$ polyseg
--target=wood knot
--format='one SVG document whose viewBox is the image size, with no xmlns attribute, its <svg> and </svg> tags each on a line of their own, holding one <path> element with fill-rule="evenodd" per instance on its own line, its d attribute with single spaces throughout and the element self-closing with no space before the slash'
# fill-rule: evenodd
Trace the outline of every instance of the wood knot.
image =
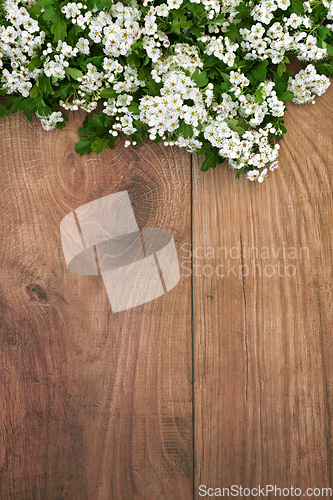
<svg viewBox="0 0 333 500">
<path fill-rule="evenodd" d="M 206 298 L 207 302 L 212 302 L 213 300 L 213 296 L 209 295 L 208 294 Z"/>
<path fill-rule="evenodd" d="M 31 301 L 36 301 L 42 303 L 47 303 L 48 301 L 48 297 L 47 293 L 40 285 L 36 284 L 31 284 L 27 286 L 26 285 L 26 289 Z"/>
</svg>

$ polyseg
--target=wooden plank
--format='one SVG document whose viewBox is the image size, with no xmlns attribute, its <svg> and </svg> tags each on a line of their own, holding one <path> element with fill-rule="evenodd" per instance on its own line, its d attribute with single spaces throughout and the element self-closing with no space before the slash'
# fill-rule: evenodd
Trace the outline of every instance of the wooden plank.
<svg viewBox="0 0 333 500">
<path fill-rule="evenodd" d="M 117 499 L 170 499 L 176 490 L 181 498 L 192 498 L 192 405 L 191 280 L 183 279 L 171 292 L 151 302 L 113 315 L 100 276 L 76 276 L 67 271 L 61 246 L 59 224 L 66 214 L 89 201 L 123 190 L 128 191 L 139 227 L 159 227 L 171 230 L 177 246 L 184 240 L 190 240 L 190 156 L 177 148 L 167 148 L 147 143 L 136 149 L 125 149 L 121 140 L 114 151 L 105 151 L 99 156 L 80 157 L 73 150 L 82 117 L 75 115 L 63 131 L 44 132 L 38 124 L 30 125 L 24 117 L 13 116 L 1 121 L 1 243 L 0 247 L 1 269 L 1 399 L 0 496 L 2 500 Z"/>
<path fill-rule="evenodd" d="M 193 228 L 194 356 L 195 454 L 195 499 L 200 485 L 216 488 L 229 488 L 233 485 L 251 488 L 266 485 L 275 485 L 281 488 L 300 487 L 305 495 L 306 488 L 332 487 L 332 419 L 333 413 L 332 314 L 332 216 L 333 152 L 332 137 L 333 87 L 326 94 L 316 100 L 316 106 L 290 106 L 285 121 L 288 132 L 280 151 L 280 168 L 262 184 L 252 183 L 244 178 L 236 180 L 233 173 L 223 165 L 206 174 L 199 171 L 202 158 L 194 157 L 193 180 Z M 194 250 L 201 247 L 213 247 L 215 255 L 204 250 Z"/>
</svg>

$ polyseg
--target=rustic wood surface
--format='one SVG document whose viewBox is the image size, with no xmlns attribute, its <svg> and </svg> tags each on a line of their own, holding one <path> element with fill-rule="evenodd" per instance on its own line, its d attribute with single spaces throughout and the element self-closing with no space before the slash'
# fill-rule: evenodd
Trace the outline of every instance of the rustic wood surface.
<svg viewBox="0 0 333 500">
<path fill-rule="evenodd" d="M 314 106 L 290 107 L 285 119 L 288 133 L 281 147 L 280 166 L 262 185 L 239 179 L 223 165 L 208 173 L 200 173 L 201 158 L 191 157 L 183 151 L 148 143 L 138 148 L 125 149 L 121 140 L 114 151 L 82 157 L 75 154 L 76 129 L 83 116 L 72 117 L 65 131 L 45 132 L 18 115 L 3 119 L 0 125 L 1 191 L 1 297 L 0 301 L 1 389 L 0 500 L 130 500 L 199 499 L 199 485 L 221 489 L 237 485 L 250 488 L 268 484 L 280 487 L 332 487 L 332 323 L 332 104 L 333 92 L 331 88 Z M 124 189 L 128 190 L 139 227 L 161 227 L 172 230 L 181 264 L 181 281 L 171 292 L 153 302 L 112 315 L 101 276 L 77 276 L 68 272 L 62 253 L 59 225 L 65 214 L 90 201 Z"/>
<path fill-rule="evenodd" d="M 307 488 L 332 487 L 333 383 L 333 340 L 332 277 L 333 233 L 332 226 L 333 152 L 332 133 L 333 91 L 332 87 L 320 98 L 315 106 L 290 106 L 284 121 L 288 132 L 281 147 L 280 168 L 260 185 L 242 179 L 235 181 L 233 172 L 221 167 L 206 174 L 199 172 L 200 159 L 195 157 L 193 183 L 194 365 L 194 436 L 196 464 L 195 488 L 205 485 L 215 488 L 229 488 L 233 485 L 251 488 L 266 485 L 273 485 L 281 488 L 300 487 L 304 495 Z"/>
<path fill-rule="evenodd" d="M 66 214 L 87 202 L 118 191 L 128 190 L 139 227 L 163 227 L 171 230 L 177 246 L 184 238 L 190 240 L 191 183 L 190 156 L 176 149 L 166 149 L 149 143 L 132 151 L 119 144 L 115 151 L 110 150 L 99 156 L 80 157 L 73 150 L 82 117 L 72 118 L 66 131 L 44 132 L 38 125 L 30 126 L 24 117 L 14 116 L 1 122 L 1 289 L 1 401 L 0 500 L 170 499 L 176 490 L 182 498 L 192 498 L 192 391 L 191 278 L 183 279 L 172 293 L 129 311 L 112 314 L 101 276 L 76 276 L 67 271 L 62 251 L 59 224 Z"/>
</svg>

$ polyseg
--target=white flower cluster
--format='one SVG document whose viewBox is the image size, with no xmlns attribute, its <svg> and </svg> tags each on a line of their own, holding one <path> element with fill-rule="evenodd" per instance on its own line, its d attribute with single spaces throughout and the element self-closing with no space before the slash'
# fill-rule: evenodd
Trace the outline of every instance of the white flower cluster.
<svg viewBox="0 0 333 500">
<path fill-rule="evenodd" d="M 65 68 L 69 66 L 68 58 L 69 59 L 76 56 L 79 51 L 78 48 L 73 48 L 65 42 L 59 41 L 56 48 L 56 52 L 59 52 L 59 54 L 55 54 L 53 59 L 51 59 L 50 54 L 52 54 L 53 50 L 50 43 L 48 43 L 47 48 L 42 52 L 46 57 L 43 68 L 44 74 L 49 77 L 53 76 L 54 78 L 59 79 L 65 79 Z"/>
<path fill-rule="evenodd" d="M 333 20 L 333 1 L 331 0 L 323 0 L 322 2 L 324 6 L 328 9 L 327 19 L 331 20 L 332 18 Z"/>
<path fill-rule="evenodd" d="M 252 127 L 257 127 L 262 123 L 266 115 L 269 115 L 277 117 L 281 117 L 284 115 L 285 107 L 284 103 L 278 99 L 274 87 L 275 86 L 274 82 L 266 81 L 257 86 L 263 99 L 263 102 L 255 102 L 255 97 L 250 94 L 242 95 L 239 99 L 241 103 L 239 109 L 240 115 L 245 118 L 249 119 L 249 122 Z"/>
<path fill-rule="evenodd" d="M 116 82 L 113 86 L 114 90 L 118 93 L 125 92 L 125 93 L 129 92 L 133 93 L 140 87 L 145 86 L 144 81 L 138 79 L 138 73 L 137 69 L 127 65 L 121 69 L 123 78 L 123 81 Z M 118 68 L 115 70 L 118 71 Z"/>
<path fill-rule="evenodd" d="M 217 25 L 214 25 L 215 31 L 216 32 L 220 31 L 224 33 L 228 31 L 230 24 L 234 23 L 235 24 L 239 23 L 239 21 L 236 17 L 238 13 L 237 9 L 238 5 L 243 1 L 241 0 L 228 0 L 222 2 L 221 11 L 225 16 L 225 20 Z M 249 0 L 248 5 L 252 6 L 254 2 L 251 0 Z"/>
<path fill-rule="evenodd" d="M 265 26 L 259 22 L 252 26 L 250 30 L 246 28 L 240 30 L 243 40 L 241 44 L 242 49 L 246 51 L 245 59 L 254 60 L 261 60 L 270 59 L 273 64 L 277 64 L 283 60 L 286 52 L 295 52 L 297 58 L 302 61 L 319 60 L 324 58 L 327 54 L 327 49 L 317 47 L 317 39 L 313 36 L 303 31 L 297 31 L 293 32 L 289 31 L 300 27 L 302 25 L 307 29 L 312 28 L 308 18 L 292 14 L 283 26 L 280 22 L 276 22 L 266 30 Z"/>
<path fill-rule="evenodd" d="M 55 128 L 57 123 L 63 122 L 64 120 L 61 112 L 54 112 L 50 115 L 46 117 L 44 115 L 40 115 L 37 111 L 36 115 L 38 119 L 39 117 L 42 126 L 44 130 L 49 131 Z"/>
<path fill-rule="evenodd" d="M 7 94 L 16 94 L 24 98 L 39 95 L 39 85 L 43 78 L 49 79 L 49 85 L 56 89 L 69 82 L 74 82 L 72 94 L 58 102 L 65 110 L 83 109 L 88 112 L 94 111 L 103 95 L 114 97 L 103 98 L 103 113 L 113 119 L 109 132 L 114 136 L 121 132 L 130 137 L 143 126 L 151 139 L 162 138 L 167 146 L 175 144 L 194 152 L 207 144 L 217 149 L 221 157 L 226 158 L 233 169 L 253 168 L 247 175 L 249 179 L 262 182 L 268 171 L 277 167 L 278 146 L 272 144 L 271 137 L 282 134 L 276 127 L 285 111 L 285 106 L 278 96 L 274 82 L 267 78 L 259 84 L 250 85 L 251 77 L 240 70 L 239 55 L 250 68 L 252 61 L 263 61 L 275 65 L 287 62 L 286 54 L 294 53 L 300 61 L 309 62 L 308 66 L 288 81 L 288 91 L 292 93 L 294 104 L 313 102 L 314 96 L 323 94 L 329 85 L 329 78 L 318 74 L 313 63 L 328 57 L 326 45 L 318 46 L 311 14 L 313 7 L 320 2 L 327 10 L 326 20 L 333 19 L 333 1 L 317 0 L 303 2 L 304 14 L 289 13 L 290 0 L 209 0 L 190 0 L 191 12 L 201 5 L 202 18 L 207 21 L 193 46 L 187 41 L 192 32 L 185 27 L 179 39 L 175 42 L 177 30 L 172 30 L 169 20 L 179 8 L 183 15 L 187 7 L 182 0 L 168 0 L 155 6 L 152 0 L 144 0 L 143 7 L 135 0 L 128 2 L 115 2 L 108 11 L 87 10 L 86 0 L 67 2 L 60 9 L 68 31 L 76 25 L 79 36 L 56 42 L 45 34 L 47 23 L 43 22 L 44 30 L 27 10 L 38 0 L 4 0 L 2 4 L 6 21 L 0 28 L 0 81 Z M 239 30 L 238 44 L 226 35 L 230 27 L 234 30 L 240 21 L 238 6 L 250 12 L 253 24 Z M 54 112 L 48 116 L 36 114 L 45 130 L 50 130 L 63 120 L 61 112 Z M 221 73 L 204 66 L 208 56 L 209 60 L 217 59 L 224 69 Z M 215 72 L 222 81 L 214 84 L 208 78 Z M 202 71 L 209 76 L 198 81 L 195 76 Z M 274 20 L 275 14 L 280 8 L 283 12 L 278 21 Z M 156 86 L 150 96 L 151 81 Z M 96 47 L 100 48 L 100 55 L 96 58 Z M 85 57 L 89 60 L 82 64 Z M 332 31 L 332 25 L 326 25 Z"/>
<path fill-rule="evenodd" d="M 213 36 L 208 39 L 209 41 L 205 49 L 205 53 L 209 55 L 213 54 L 216 57 L 221 60 L 231 68 L 234 64 L 236 56 L 235 52 L 239 46 L 237 43 L 232 43 L 228 37 L 221 36 L 217 38 Z M 208 38 L 204 37 L 201 37 L 200 40 L 206 42 Z"/>
<path fill-rule="evenodd" d="M 304 70 L 300 70 L 298 74 L 293 78 L 289 76 L 288 89 L 294 96 L 293 102 L 297 104 L 304 104 L 310 102 L 314 103 L 314 95 L 321 96 L 327 89 L 330 84 L 329 78 L 323 75 L 318 75 L 315 68 L 311 63 Z"/>
<path fill-rule="evenodd" d="M 31 81 L 38 77 L 39 71 L 29 72 L 28 65 L 31 59 L 35 54 L 37 48 L 41 47 L 45 39 L 45 32 L 41 30 L 37 22 L 30 17 L 25 7 L 18 7 L 17 3 L 6 1 L 3 5 L 8 15 L 8 21 L 11 25 L 6 27 L 0 25 L 0 69 L 3 68 L 4 60 L 9 59 L 10 63 L 11 71 L 6 68 L 3 69 L 1 78 L 2 86 L 6 89 L 8 94 L 15 93 L 20 93 L 24 98 L 28 96 L 32 85 Z"/>
<path fill-rule="evenodd" d="M 130 112 L 128 108 L 131 104 L 133 100 L 132 96 L 128 94 L 120 94 L 117 99 L 113 98 L 108 99 L 104 104 L 105 108 L 103 110 L 104 113 L 109 116 L 116 116 L 116 121 L 113 126 L 113 130 L 108 131 L 114 136 L 118 136 L 118 132 L 122 132 L 126 135 L 131 135 L 137 130 L 134 126 L 134 116 L 132 112 Z"/>
<path fill-rule="evenodd" d="M 204 101 L 204 97 L 191 78 L 186 76 L 184 72 L 175 70 L 168 73 L 161 91 L 161 97 L 147 96 L 141 99 L 139 108 L 140 110 L 140 119 L 143 123 L 147 123 L 151 127 L 149 130 L 150 137 L 153 141 L 157 135 L 164 138 L 167 131 L 170 135 L 179 128 L 181 118 L 187 124 L 192 126 L 194 137 L 199 136 L 199 130 L 196 128 L 200 121 L 206 122 L 207 113 Z M 186 100 L 192 100 L 196 105 L 190 106 L 185 103 Z"/>
<path fill-rule="evenodd" d="M 152 71 L 152 76 L 158 84 L 161 80 L 160 76 L 168 74 L 168 72 L 182 68 L 186 71 L 187 70 L 192 74 L 196 69 L 200 69 L 203 67 L 203 63 L 200 58 L 198 52 L 197 47 L 191 46 L 186 43 L 178 44 L 173 45 L 173 49 L 175 53 L 174 55 L 167 56 L 158 60 L 154 67 Z"/>
<path fill-rule="evenodd" d="M 277 0 L 273 1 L 269 0 L 264 0 L 254 7 L 252 13 L 254 21 L 259 21 L 267 25 L 271 22 L 274 16 L 274 11 L 278 9 L 286 10 L 290 5 L 290 0 Z"/>
</svg>

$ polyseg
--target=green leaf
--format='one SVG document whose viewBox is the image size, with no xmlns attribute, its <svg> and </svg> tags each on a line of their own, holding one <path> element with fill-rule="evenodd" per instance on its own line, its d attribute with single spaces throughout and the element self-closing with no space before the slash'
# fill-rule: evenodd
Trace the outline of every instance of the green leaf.
<svg viewBox="0 0 333 500">
<path fill-rule="evenodd" d="M 276 93 L 278 99 L 284 102 L 290 102 L 293 98 L 293 94 L 287 90 L 287 84 L 281 81 L 276 84 L 275 85 L 274 89 Z"/>
<path fill-rule="evenodd" d="M 114 91 L 112 87 L 108 87 L 110 88 L 103 89 L 100 94 L 100 97 L 105 98 L 111 98 L 116 96 L 117 94 L 115 90 Z"/>
<path fill-rule="evenodd" d="M 268 62 L 267 60 L 264 60 L 252 67 L 249 73 L 249 75 L 253 76 L 257 81 L 261 82 L 265 80 L 266 79 Z"/>
<path fill-rule="evenodd" d="M 141 41 L 142 42 L 137 42 L 133 43 L 132 48 L 132 50 L 135 50 L 142 47 L 143 46 L 143 42 Z"/>
<path fill-rule="evenodd" d="M 65 122 L 57 122 L 56 127 L 58 129 L 63 130 L 61 129 L 65 128 L 66 124 Z"/>
<path fill-rule="evenodd" d="M 228 92 L 231 86 L 231 83 L 229 82 L 225 82 L 220 85 L 214 86 L 214 90 L 215 88 L 221 93 Z"/>
<path fill-rule="evenodd" d="M 33 119 L 34 110 L 33 109 L 29 109 L 26 113 L 27 119 L 30 120 L 28 121 L 32 123 Z"/>
<path fill-rule="evenodd" d="M 100 11 L 102 10 L 106 10 L 111 8 L 113 2 L 110 0 L 96 0 L 96 6 Z"/>
<path fill-rule="evenodd" d="M 186 9 L 181 9 L 177 8 L 179 9 L 171 9 L 172 14 L 177 18 L 179 19 L 184 17 L 186 14 Z"/>
<path fill-rule="evenodd" d="M 212 68 L 207 71 L 207 76 L 208 76 L 210 80 L 214 80 L 214 77 L 219 75 L 219 73 L 217 69 L 213 68 Z"/>
<path fill-rule="evenodd" d="M 63 100 L 64 100 L 71 94 L 70 90 L 72 90 L 72 85 L 71 83 L 67 83 L 67 84 L 60 87 L 57 91 L 53 93 L 53 97 L 55 98 L 59 98 Z"/>
<path fill-rule="evenodd" d="M 138 74 L 138 80 L 144 81 L 145 80 L 147 76 L 151 74 L 151 69 L 148 65 L 141 67 L 141 68 Z"/>
<path fill-rule="evenodd" d="M 70 45 L 74 46 L 75 45 L 79 35 L 83 30 L 78 24 L 74 24 L 71 28 L 70 30 L 67 38 Z"/>
<path fill-rule="evenodd" d="M 33 100 L 29 97 L 23 99 L 20 105 L 20 110 L 23 112 L 27 110 L 31 107 Z"/>
<path fill-rule="evenodd" d="M 187 124 L 184 123 L 183 129 L 182 131 L 182 135 L 184 139 L 187 139 L 193 137 L 193 129 L 191 125 Z"/>
<path fill-rule="evenodd" d="M 95 0 L 87 0 L 87 9 L 90 11 L 94 9 L 95 5 Z"/>
<path fill-rule="evenodd" d="M 298 15 L 304 15 L 305 11 L 304 12 L 303 1 L 301 0 L 292 0 L 291 4 L 292 12 Z"/>
<path fill-rule="evenodd" d="M 21 97 L 17 97 L 14 101 L 11 109 L 11 113 L 15 114 L 16 113 L 17 113 L 20 108 L 20 105 L 23 98 Z"/>
<path fill-rule="evenodd" d="M 227 36 L 233 42 L 240 42 L 241 40 L 241 36 L 239 32 L 239 28 L 237 27 L 235 23 L 231 23 L 227 32 L 225 36 Z"/>
<path fill-rule="evenodd" d="M 139 105 L 137 102 L 133 102 L 129 107 L 129 111 L 135 115 L 139 115 L 140 114 Z"/>
<path fill-rule="evenodd" d="M 102 115 L 99 115 L 95 113 L 95 114 L 88 116 L 88 124 L 92 127 L 96 129 L 98 134 L 100 135 L 104 133 L 106 129 L 105 128 L 103 120 L 105 119 L 105 115 L 101 114 Z"/>
<path fill-rule="evenodd" d="M 157 84 L 150 75 L 146 80 L 145 82 L 146 86 L 151 94 L 151 95 L 155 96 L 159 95 L 159 91 L 163 83 Z"/>
<path fill-rule="evenodd" d="M 48 4 L 49 5 L 44 5 L 44 8 L 43 19 L 51 21 L 53 23 L 57 23 L 59 19 L 59 18 L 58 14 L 53 6 Z"/>
<path fill-rule="evenodd" d="M 225 21 L 225 15 L 226 14 L 222 13 L 220 14 L 213 19 L 213 23 L 216 24 L 217 24 L 221 23 Z"/>
<path fill-rule="evenodd" d="M 51 83 L 50 77 L 45 76 L 47 75 L 42 75 L 44 76 L 39 77 L 38 81 L 40 89 L 41 89 L 43 93 L 48 94 L 53 94 L 53 89 Z"/>
<path fill-rule="evenodd" d="M 104 56 L 102 55 L 100 56 L 95 56 L 88 59 L 90 60 L 86 62 L 86 66 L 88 63 L 89 62 L 97 66 L 102 67 L 103 60 Z"/>
<path fill-rule="evenodd" d="M 38 113 L 42 115 L 49 116 L 52 112 L 51 108 L 47 105 L 45 103 L 43 99 L 41 99 L 40 103 L 38 106 Z"/>
<path fill-rule="evenodd" d="M 286 70 L 286 64 L 284 62 L 280 62 L 278 65 L 277 72 L 278 76 L 282 76 L 283 74 Z"/>
<path fill-rule="evenodd" d="M 203 4 L 191 3 L 188 5 L 187 6 L 188 10 L 189 10 L 199 19 L 202 15 L 204 11 L 204 9 Z"/>
<path fill-rule="evenodd" d="M 317 4 L 313 4 L 312 9 L 311 18 L 312 16 L 315 25 L 317 24 L 325 18 L 327 13 L 327 10 L 322 3 L 323 2 L 318 2 Z"/>
<path fill-rule="evenodd" d="M 192 34 L 197 38 L 203 36 L 205 29 L 202 27 L 191 27 L 190 32 Z"/>
<path fill-rule="evenodd" d="M 231 130 L 237 133 L 241 136 L 245 131 L 242 127 L 239 126 L 238 121 L 237 119 L 226 119 L 225 121 Z"/>
<path fill-rule="evenodd" d="M 110 140 L 107 138 L 103 138 L 99 137 L 96 141 L 91 144 L 92 149 L 94 153 L 98 154 L 105 149 L 107 149 L 109 146 L 108 141 Z"/>
<path fill-rule="evenodd" d="M 236 9 L 238 12 L 237 16 L 236 14 L 236 19 L 242 19 L 250 16 L 250 11 L 247 5 L 243 2 L 241 2 L 236 8 Z"/>
<path fill-rule="evenodd" d="M 293 97 L 294 97 L 292 93 L 288 91 L 285 91 L 284 93 L 277 95 L 278 99 L 284 102 L 288 102 L 292 101 Z"/>
<path fill-rule="evenodd" d="M 143 138 L 141 134 L 137 132 L 137 133 L 132 134 L 132 140 L 138 142 L 136 143 L 141 144 L 143 142 Z M 115 142 L 116 138 L 112 136 L 112 142 Z M 109 147 L 113 148 L 114 147 L 110 144 L 110 140 L 109 142 Z M 142 132 L 141 130 L 140 132 Z"/>
<path fill-rule="evenodd" d="M 17 97 L 12 94 L 8 94 L 10 95 L 6 95 L 2 101 L 1 101 L 5 107 L 9 110 L 10 110 L 14 103 L 17 98 Z"/>
<path fill-rule="evenodd" d="M 1 104 L 0 105 L 0 117 L 4 117 L 9 115 L 9 110 L 6 108 Z"/>
<path fill-rule="evenodd" d="M 141 62 L 140 58 L 135 51 L 132 51 L 127 57 L 127 64 L 130 66 L 139 67 Z"/>
<path fill-rule="evenodd" d="M 239 117 L 238 120 L 238 126 L 245 131 L 249 130 L 250 126 L 248 122 L 246 122 L 244 118 Z"/>
<path fill-rule="evenodd" d="M 51 28 L 51 32 L 54 36 L 54 39 L 57 43 L 59 40 L 64 41 L 67 35 L 66 26 L 66 22 L 60 19 L 58 21 L 53 24 Z"/>
<path fill-rule="evenodd" d="M 134 120 L 133 122 L 136 128 L 139 129 L 146 129 L 144 130 L 148 129 L 148 125 L 146 124 L 145 124 L 139 120 Z"/>
<path fill-rule="evenodd" d="M 29 71 L 33 72 L 32 71 L 37 68 L 40 68 L 42 64 L 42 62 L 39 56 L 34 56 L 31 60 L 28 66 Z"/>
<path fill-rule="evenodd" d="M 82 156 L 82 155 L 91 153 L 92 151 L 91 144 L 95 141 L 85 138 L 80 138 L 80 141 L 75 144 L 75 151 Z"/>
<path fill-rule="evenodd" d="M 258 87 L 254 94 L 255 98 L 255 102 L 258 103 L 262 104 L 264 101 L 262 94 L 262 88 L 260 87 Z"/>
<path fill-rule="evenodd" d="M 279 76 L 275 71 L 273 75 L 273 80 L 276 85 L 274 89 L 278 94 L 278 91 L 282 91 L 286 90 L 288 81 L 290 76 L 293 76 L 294 73 L 291 71 L 286 71 L 281 75 Z M 280 90 L 278 90 L 278 86 L 281 84 L 284 84 L 284 88 L 280 87 Z"/>
<path fill-rule="evenodd" d="M 333 75 L 333 68 L 331 64 L 329 63 L 325 63 L 319 62 L 315 64 L 317 70 L 320 74 L 324 74 L 326 76 Z"/>
<path fill-rule="evenodd" d="M 49 5 L 56 4 L 56 0 L 38 0 L 37 3 L 38 5 L 43 7 Z"/>
<path fill-rule="evenodd" d="M 101 11 L 110 9 L 112 5 L 112 1 L 110 0 L 87 0 L 87 6 L 88 10 L 94 10 L 92 9 L 96 6 L 97 9 Z"/>
<path fill-rule="evenodd" d="M 226 82 L 230 82 L 230 75 L 218 69 L 219 74 L 221 75 L 225 83 Z"/>
<path fill-rule="evenodd" d="M 221 61 L 213 55 L 203 55 L 203 59 L 204 61 L 205 67 L 209 67 L 218 66 L 221 64 Z M 220 71 L 220 70 L 218 67 L 217 69 Z"/>
<path fill-rule="evenodd" d="M 208 168 L 216 168 L 218 161 L 218 151 L 215 149 L 213 149 L 207 153 L 205 159 L 202 164 L 201 167 L 201 171 L 206 172 L 210 169 Z"/>
<path fill-rule="evenodd" d="M 319 37 L 321 40 L 325 40 L 326 38 L 331 36 L 331 32 L 325 27 L 323 26 L 319 26 L 317 30 L 317 33 Z"/>
<path fill-rule="evenodd" d="M 65 73 L 68 78 L 71 77 L 75 80 L 82 77 L 83 75 L 82 71 L 79 70 L 79 69 L 71 67 L 67 67 L 66 69 L 65 67 Z"/>
<path fill-rule="evenodd" d="M 176 18 L 172 23 L 172 27 L 173 29 L 176 33 L 180 33 L 180 29 L 183 28 L 187 28 L 191 27 L 193 23 L 189 20 L 185 20 L 187 19 L 185 16 L 180 19 Z"/>
<path fill-rule="evenodd" d="M 208 82 L 207 73 L 205 72 L 200 72 L 197 68 L 192 75 L 191 77 L 198 87 L 203 87 L 207 86 Z"/>
<path fill-rule="evenodd" d="M 34 18 L 38 17 L 41 13 L 42 9 L 41 5 L 35 4 L 37 5 L 34 5 L 28 9 L 29 15 Z"/>
<path fill-rule="evenodd" d="M 30 92 L 30 97 L 33 99 L 40 95 L 42 93 L 38 87 L 36 83 L 32 88 Z"/>
</svg>

